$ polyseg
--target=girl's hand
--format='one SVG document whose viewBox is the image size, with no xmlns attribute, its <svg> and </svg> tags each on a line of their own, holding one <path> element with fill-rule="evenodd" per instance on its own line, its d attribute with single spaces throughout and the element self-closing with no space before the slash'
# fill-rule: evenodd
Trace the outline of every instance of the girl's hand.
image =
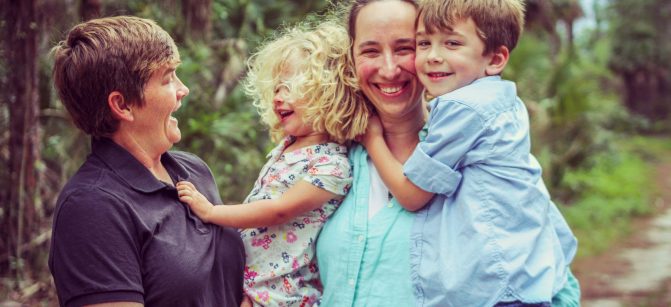
<svg viewBox="0 0 671 307">
<path fill-rule="evenodd" d="M 181 181 L 176 184 L 176 187 L 180 201 L 187 204 L 191 209 L 199 218 L 205 222 L 209 222 L 209 217 L 210 213 L 214 206 L 208 201 L 206 197 L 199 192 L 192 183 L 185 181 Z"/>
<path fill-rule="evenodd" d="M 366 132 L 363 137 L 362 140 L 363 145 L 367 148 L 371 146 L 373 141 L 377 138 L 383 136 L 383 128 L 381 123 L 377 115 L 372 115 L 368 120 L 368 124 Z"/>
<path fill-rule="evenodd" d="M 250 298 L 246 295 L 244 295 L 243 301 L 241 303 L 240 307 L 253 307 L 253 305 Z"/>
</svg>

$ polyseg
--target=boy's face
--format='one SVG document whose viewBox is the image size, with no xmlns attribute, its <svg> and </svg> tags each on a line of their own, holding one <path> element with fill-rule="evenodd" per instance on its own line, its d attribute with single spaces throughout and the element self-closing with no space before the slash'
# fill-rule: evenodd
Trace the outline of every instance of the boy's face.
<svg viewBox="0 0 671 307">
<path fill-rule="evenodd" d="M 487 76 L 486 70 L 492 59 L 492 55 L 483 55 L 485 47 L 484 43 L 478 35 L 476 25 L 471 18 L 463 19 L 453 25 L 451 30 L 436 30 L 433 34 L 428 34 L 421 16 L 418 20 L 416 42 L 416 57 L 415 62 L 417 74 L 421 82 L 432 96 L 439 96 L 467 85 L 479 78 Z"/>
</svg>

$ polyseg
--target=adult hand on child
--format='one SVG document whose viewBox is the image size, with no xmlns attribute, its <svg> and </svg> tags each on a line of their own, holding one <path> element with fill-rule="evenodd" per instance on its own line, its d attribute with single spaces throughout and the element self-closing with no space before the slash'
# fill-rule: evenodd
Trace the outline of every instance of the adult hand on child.
<svg viewBox="0 0 671 307">
<path fill-rule="evenodd" d="M 209 222 L 209 217 L 210 213 L 214 206 L 209 202 L 205 196 L 201 194 L 191 182 L 185 181 L 181 181 L 176 184 L 176 187 L 180 201 L 187 204 L 191 209 L 199 218 L 205 222 Z"/>
</svg>

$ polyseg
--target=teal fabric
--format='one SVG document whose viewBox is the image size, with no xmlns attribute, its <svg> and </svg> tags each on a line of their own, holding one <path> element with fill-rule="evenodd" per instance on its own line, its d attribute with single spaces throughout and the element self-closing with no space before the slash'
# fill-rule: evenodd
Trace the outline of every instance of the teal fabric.
<svg viewBox="0 0 671 307">
<path fill-rule="evenodd" d="M 552 307 L 579 307 L 581 294 L 579 282 L 569 268 L 567 276 L 567 281 L 565 285 L 552 299 Z"/>
<path fill-rule="evenodd" d="M 368 220 L 368 202 L 370 186 L 367 154 L 361 146 L 357 145 L 350 150 L 350 159 L 355 172 L 352 188 L 340 206 L 323 227 L 317 243 L 317 259 L 324 290 L 321 305 L 330 307 L 349 306 L 392 306 L 406 307 L 415 305 L 411 282 L 409 260 L 410 240 L 409 236 L 414 219 L 414 215 L 404 209 L 394 200 L 384 206 L 372 219 Z"/>
</svg>

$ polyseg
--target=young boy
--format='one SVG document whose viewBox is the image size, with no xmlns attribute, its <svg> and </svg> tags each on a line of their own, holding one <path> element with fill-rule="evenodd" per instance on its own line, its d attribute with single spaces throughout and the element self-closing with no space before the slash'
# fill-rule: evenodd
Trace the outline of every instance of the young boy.
<svg viewBox="0 0 671 307">
<path fill-rule="evenodd" d="M 563 218 L 551 201 L 542 181 L 540 165 L 530 153 L 528 114 L 523 103 L 517 96 L 514 82 L 502 80 L 500 76 L 523 29 L 524 8 L 521 0 L 442 0 L 421 2 L 416 32 L 416 69 L 418 77 L 430 95 L 436 98 L 430 102 L 430 115 L 425 132 L 413 154 L 403 166 L 395 160 L 385 143 L 379 121 L 371 119 L 364 143 L 381 177 L 399 203 L 411 211 L 419 210 L 412 237 L 419 251 L 411 255 L 415 291 L 420 306 L 550 306 L 551 298 L 565 284 L 568 266 L 575 254 L 577 242 Z"/>
</svg>

